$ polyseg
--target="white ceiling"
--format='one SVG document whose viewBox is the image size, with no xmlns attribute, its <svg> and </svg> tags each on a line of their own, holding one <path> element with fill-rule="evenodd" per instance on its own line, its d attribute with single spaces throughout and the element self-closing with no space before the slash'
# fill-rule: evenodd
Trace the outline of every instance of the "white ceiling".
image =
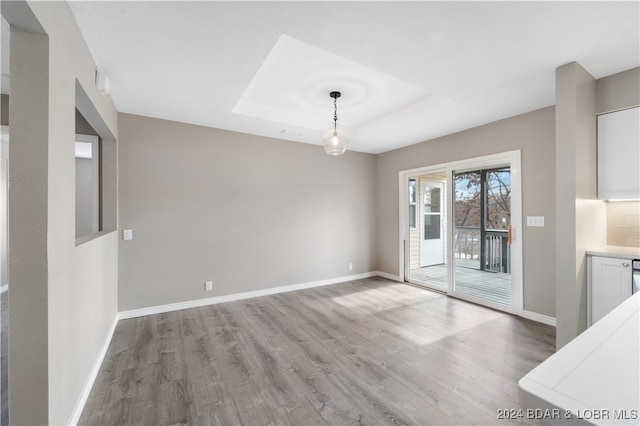
<svg viewBox="0 0 640 426">
<path fill-rule="evenodd" d="M 392 113 L 426 99 L 428 94 L 422 89 L 353 62 L 334 54 L 288 36 L 282 35 L 261 66 L 235 107 L 233 112 L 249 116 L 288 124 L 292 127 L 299 127 L 302 134 L 305 128 L 325 131 L 332 121 L 332 99 L 329 92 L 340 91 L 340 123 L 344 130 L 369 138 L 376 135 L 363 135 L 362 130 L 368 122 L 380 120 Z"/>
<path fill-rule="evenodd" d="M 613 2 L 275 2 L 117 2 L 72 1 L 70 6 L 97 64 L 110 78 L 111 95 L 118 111 L 321 145 L 323 123 L 328 130 L 333 122 L 333 100 L 327 95 L 331 89 L 345 92 L 338 102 L 339 125 L 350 132 L 350 150 L 380 153 L 554 104 L 555 68 L 575 60 L 597 78 L 640 66 L 640 1 Z"/>
</svg>

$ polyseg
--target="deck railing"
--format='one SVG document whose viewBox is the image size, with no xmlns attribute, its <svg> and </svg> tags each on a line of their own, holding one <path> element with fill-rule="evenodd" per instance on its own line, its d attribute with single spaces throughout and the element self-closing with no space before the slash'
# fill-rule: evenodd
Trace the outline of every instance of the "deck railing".
<svg viewBox="0 0 640 426">
<path fill-rule="evenodd" d="M 454 234 L 454 257 L 457 259 L 480 262 L 480 232 L 479 228 L 463 227 L 456 227 Z"/>
<path fill-rule="evenodd" d="M 507 241 L 507 230 L 485 230 L 485 245 L 481 244 L 481 232 L 479 228 L 469 227 L 456 227 L 454 235 L 454 256 L 457 261 L 460 261 L 470 267 L 486 271 L 510 273 L 510 247 Z M 484 256 L 480 255 L 484 245 Z"/>
</svg>

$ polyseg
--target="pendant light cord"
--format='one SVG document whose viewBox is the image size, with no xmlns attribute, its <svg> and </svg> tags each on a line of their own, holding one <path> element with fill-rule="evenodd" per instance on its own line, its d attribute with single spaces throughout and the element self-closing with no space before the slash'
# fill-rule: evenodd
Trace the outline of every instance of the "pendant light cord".
<svg viewBox="0 0 640 426">
<path fill-rule="evenodd" d="M 337 97 L 334 97 L 334 135 L 337 131 Z"/>
</svg>

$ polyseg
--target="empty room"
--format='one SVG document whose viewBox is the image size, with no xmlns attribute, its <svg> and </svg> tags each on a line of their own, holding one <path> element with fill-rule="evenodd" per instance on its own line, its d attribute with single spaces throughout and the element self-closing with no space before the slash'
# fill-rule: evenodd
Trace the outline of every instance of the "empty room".
<svg viewBox="0 0 640 426">
<path fill-rule="evenodd" d="M 0 289 L 1 425 L 335 425 L 639 424 L 640 396 L 640 1 L 375 1 L 1 1 Z"/>
</svg>

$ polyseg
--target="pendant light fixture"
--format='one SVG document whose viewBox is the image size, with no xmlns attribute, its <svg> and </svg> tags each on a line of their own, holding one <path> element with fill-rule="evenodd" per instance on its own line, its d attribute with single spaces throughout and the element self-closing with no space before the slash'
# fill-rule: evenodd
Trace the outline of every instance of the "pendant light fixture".
<svg viewBox="0 0 640 426">
<path fill-rule="evenodd" d="M 334 100 L 334 124 L 333 129 L 326 132 L 323 139 L 323 145 L 327 154 L 332 155 L 341 155 L 346 151 L 347 145 L 347 139 L 345 134 L 342 130 L 337 130 L 337 99 L 341 96 L 341 92 L 337 91 L 333 91 L 329 94 Z"/>
</svg>

